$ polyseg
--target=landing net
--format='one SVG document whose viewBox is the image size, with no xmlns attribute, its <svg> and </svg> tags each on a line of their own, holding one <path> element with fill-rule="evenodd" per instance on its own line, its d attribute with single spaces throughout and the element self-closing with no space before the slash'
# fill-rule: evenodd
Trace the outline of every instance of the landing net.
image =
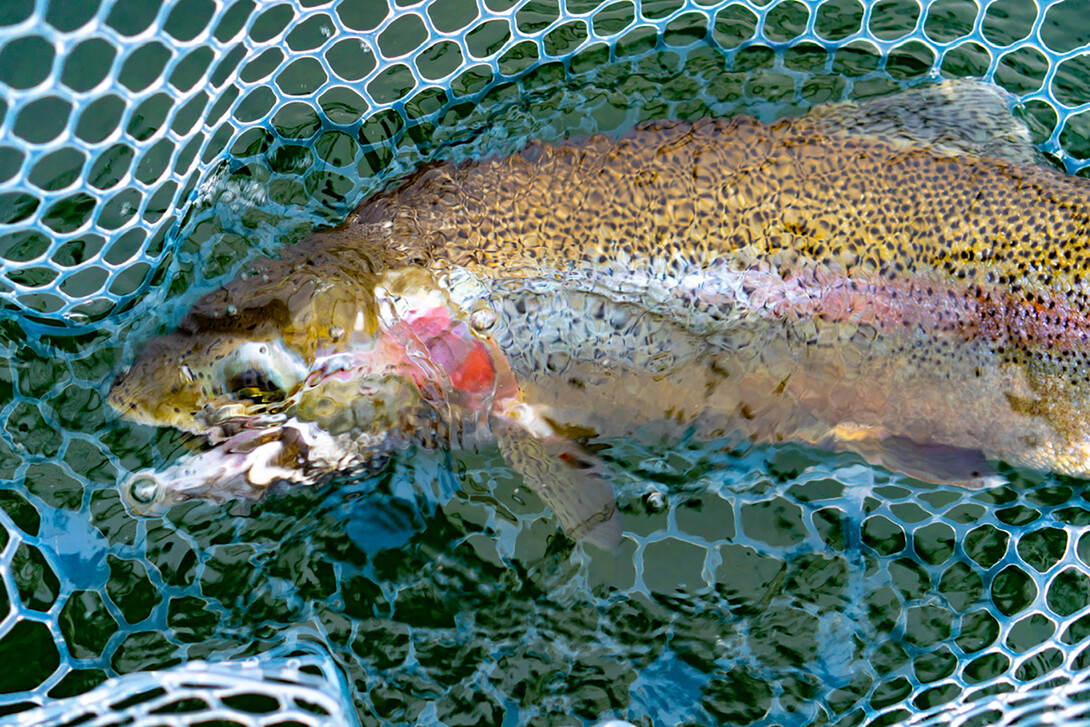
<svg viewBox="0 0 1090 727">
<path fill-rule="evenodd" d="M 1010 471 L 1010 484 L 982 492 L 928 486 L 864 466 L 857 459 L 789 447 L 729 451 L 681 446 L 667 455 L 618 442 L 614 450 L 628 535 L 618 557 L 573 548 L 496 455 L 452 463 L 440 453 L 406 457 L 375 479 L 285 495 L 255 506 L 188 504 L 157 520 L 134 520 L 121 505 L 115 482 L 129 471 L 163 464 L 185 449 L 180 436 L 119 422 L 102 401 L 106 384 L 132 344 L 170 324 L 198 292 L 222 281 L 246 261 L 346 215 L 361 199 L 421 162 L 514 151 L 529 139 L 623 131 L 642 120 L 750 113 L 768 120 L 832 100 L 869 97 L 945 77 L 980 77 L 1007 90 L 1043 151 L 1073 174 L 1090 165 L 1090 6 L 1084 1 L 785 0 L 709 3 L 680 0 L 371 0 L 258 2 L 215 0 L 5 0 L 0 6 L 0 393 L 0 708 L 14 724 L 572 724 L 620 717 L 638 723 L 993 725 L 1089 724 L 1090 508 L 1083 482 Z M 662 492 L 665 509 L 645 505 L 649 488 Z"/>
</svg>

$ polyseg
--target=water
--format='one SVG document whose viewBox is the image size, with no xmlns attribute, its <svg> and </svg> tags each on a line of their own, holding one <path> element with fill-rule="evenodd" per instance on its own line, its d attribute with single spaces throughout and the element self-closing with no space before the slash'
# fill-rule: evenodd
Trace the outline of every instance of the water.
<svg viewBox="0 0 1090 727">
<path fill-rule="evenodd" d="M 1012 470 L 1008 486 L 977 492 L 927 485 L 869 467 L 856 458 L 802 448 L 612 441 L 603 453 L 613 471 L 627 534 L 616 554 L 575 545 L 496 453 L 404 452 L 374 477 L 277 494 L 256 505 L 189 503 L 158 519 L 133 519 L 122 507 L 115 483 L 126 471 L 163 464 L 187 450 L 186 436 L 120 422 L 102 401 L 109 380 L 136 343 L 172 324 L 188 304 L 247 259 L 345 214 L 361 199 L 421 161 L 511 152 L 529 139 L 625 130 L 643 119 L 751 113 L 770 120 L 846 94 L 862 97 L 889 92 L 938 68 L 943 76 L 975 75 L 995 59 L 966 45 L 937 61 L 935 48 L 972 29 L 972 3 L 935 2 L 922 14 L 925 37 L 882 56 L 869 41 L 828 49 L 817 42 L 746 46 L 733 57 L 722 54 L 755 34 L 760 7 L 726 6 L 709 26 L 678 16 L 657 46 L 653 30 L 631 29 L 610 51 L 581 41 L 577 22 L 554 30 L 549 52 L 580 48 L 568 63 L 545 63 L 515 82 L 495 82 L 479 67 L 451 76 L 449 98 L 419 93 L 405 98 L 409 126 L 396 114 L 373 117 L 354 134 L 324 124 L 306 103 L 282 107 L 268 129 L 246 132 L 183 221 L 179 251 L 160 265 L 159 286 L 131 312 L 76 337 L 28 337 L 10 317 L 0 323 L 7 358 L 0 367 L 0 522 L 3 526 L 0 662 L 0 710 L 16 712 L 44 699 L 76 695 L 117 674 L 262 653 L 298 634 L 332 653 L 363 723 L 576 724 L 617 716 L 642 724 L 782 724 L 889 722 L 955 699 L 1048 680 L 1084 667 L 1090 590 L 1090 544 L 1081 531 L 1090 513 L 1080 482 Z M 819 5 L 813 26 L 819 41 L 849 39 L 865 18 L 860 5 L 836 0 Z M 875 37 L 900 38 L 922 13 L 915 3 L 888 2 L 865 16 Z M 997 62 L 996 80 L 1029 89 L 1041 83 L 1049 63 L 1019 50 Z M 1028 34 L 1022 5 L 990 4 L 981 27 L 986 41 Z M 774 42 L 794 40 L 806 27 L 807 5 L 790 1 L 773 7 L 763 32 Z M 1042 40 L 1060 52 L 1087 42 L 1059 10 L 1042 24 Z M 596 9 L 588 23 L 597 34 L 628 27 L 634 8 L 623 1 Z M 560 15 L 555 3 L 530 3 L 515 13 L 523 33 Z M 408 81 L 395 69 L 369 82 L 372 98 L 397 98 Z M 1040 103 L 1025 110 L 1044 141 L 1055 136 L 1056 112 Z M 1056 71 L 1071 99 L 1090 98 L 1077 62 Z M 444 79 L 458 66 L 441 49 L 421 60 L 421 74 Z M 361 114 L 360 96 L 344 91 L 321 106 L 328 116 Z M 531 47 L 511 42 L 498 63 L 506 73 L 532 63 Z M 60 184 L 84 160 L 55 158 L 41 176 Z M 384 52 L 413 39 L 414 27 L 388 28 L 376 41 Z M 339 51 L 344 73 L 363 73 L 367 56 L 347 45 Z M 251 32 L 275 34 L 284 23 L 268 10 Z M 500 41 L 484 30 L 466 42 L 472 54 Z M 56 212 L 61 227 L 83 214 L 76 200 Z M 317 26 L 286 41 L 303 47 L 324 37 Z M 645 2 L 643 12 L 668 17 L 680 5 Z M 134 33 L 152 20 L 119 13 Z M 375 27 L 365 7 L 350 27 Z M 706 27 L 719 46 L 695 41 Z M 1074 154 L 1085 147 L 1077 137 L 1063 143 Z M 280 85 L 309 83 L 305 70 Z"/>
</svg>

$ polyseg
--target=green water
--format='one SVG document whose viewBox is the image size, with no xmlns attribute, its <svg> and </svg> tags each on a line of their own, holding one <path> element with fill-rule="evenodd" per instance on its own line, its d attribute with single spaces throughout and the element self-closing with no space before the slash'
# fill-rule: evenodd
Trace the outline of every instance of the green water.
<svg viewBox="0 0 1090 727">
<path fill-rule="evenodd" d="M 465 39 L 471 57 L 505 46 L 498 67 L 518 81 L 498 81 L 486 66 L 468 64 L 453 42 L 419 58 L 423 77 L 450 78 L 448 89 L 416 91 L 408 67 L 392 64 L 367 87 L 373 99 L 402 100 L 405 113 L 374 113 L 351 133 L 324 123 L 347 124 L 367 113 L 365 100 L 347 87 L 277 108 L 270 129 L 253 128 L 233 138 L 219 173 L 220 196 L 186 208 L 179 247 L 155 269 L 134 272 L 132 289 L 148 274 L 161 284 L 138 309 L 79 336 L 32 339 L 10 318 L 0 322 L 7 358 L 0 368 L 3 581 L 0 609 L 22 613 L 0 636 L 0 711 L 20 711 L 34 699 L 77 695 L 117 674 L 262 653 L 296 632 L 328 648 L 342 670 L 363 723 L 580 724 L 616 715 L 640 724 L 885 724 L 957 698 L 1002 690 L 1001 676 L 1025 684 L 1085 666 L 1090 598 L 1090 509 L 1080 481 L 1009 471 L 1009 485 L 981 492 L 931 486 L 876 470 L 854 458 L 790 446 L 753 448 L 740 444 L 602 442 L 625 518 L 626 537 L 616 554 L 574 544 L 496 453 L 402 452 L 378 475 L 281 493 L 255 505 L 188 503 L 159 519 L 134 519 L 124 510 L 115 485 L 125 472 L 168 462 L 191 446 L 181 434 L 122 423 L 103 403 L 107 383 L 138 342 L 169 327 L 199 292 L 232 273 L 242 261 L 344 216 L 363 198 L 422 161 L 510 153 L 528 140 L 624 130 L 643 120 L 752 113 L 768 121 L 829 100 L 885 94 L 928 76 L 974 76 L 992 61 L 984 46 L 966 41 L 937 61 L 935 46 L 970 32 L 978 8 L 963 0 L 929 4 L 921 25 L 930 44 L 911 40 L 884 57 L 867 41 L 828 51 L 819 42 L 848 38 L 864 23 L 863 6 L 853 0 L 829 0 L 815 10 L 816 39 L 779 47 L 803 34 L 810 12 L 801 2 L 778 3 L 763 28 L 770 44 L 752 44 L 760 6 L 727 5 L 709 23 L 693 12 L 672 20 L 661 34 L 647 27 L 583 46 L 589 30 L 608 35 L 629 27 L 633 3 L 568 2 L 564 9 L 589 15 L 555 27 L 544 43 L 549 55 L 581 47 L 567 62 L 542 62 L 533 43 L 508 43 L 510 28 L 485 24 Z M 158 180 L 168 150 L 135 159 L 124 145 L 94 162 L 95 185 L 113 189 L 131 169 L 138 179 Z M 1000 60 L 995 81 L 1022 94 L 1041 86 L 1049 63 L 1037 50 L 1018 50 Z M 981 29 L 990 42 L 1012 42 L 1029 34 L 1026 4 L 1000 0 L 987 8 Z M 882 0 L 870 13 L 868 30 L 879 38 L 900 38 L 920 20 L 916 3 Z M 1041 38 L 1058 52 L 1082 45 L 1077 2 L 1067 0 L 1049 10 Z M 142 249 L 144 237 L 88 238 L 53 255 L 55 264 L 74 264 L 104 248 L 120 263 Z M 33 185 L 61 188 L 88 159 L 59 152 L 34 166 Z M 337 44 L 325 55 L 335 73 L 362 78 L 379 60 L 349 43 Z M 1057 94 L 1090 100 L 1082 55 L 1057 68 Z M 556 1 L 519 6 L 512 20 L 522 33 L 545 27 L 562 12 Z M 406 17 L 376 38 L 383 54 L 416 46 L 420 20 Z M 79 225 L 91 212 L 84 198 L 71 194 L 45 218 L 54 231 Z M 303 93 L 326 71 L 301 63 L 269 80 L 283 93 Z M 49 242 L 43 232 L 0 240 L 3 258 L 34 260 Z M 162 73 L 164 61 L 152 49 L 120 75 L 126 87 L 139 88 Z M 466 29 L 475 5 L 444 0 L 429 7 L 431 22 Z M 128 122 L 134 139 L 156 125 L 168 100 L 151 98 Z M 351 29 L 374 29 L 383 15 L 364 2 L 337 16 Z M 250 33 L 275 38 L 292 20 L 276 7 L 263 11 Z M 1057 125 L 1052 108 L 1039 101 L 1023 111 L 1042 141 Z M 324 41 L 321 22 L 295 27 L 283 42 L 296 51 Z M 235 118 L 259 118 L 278 101 L 273 91 L 245 96 Z M 153 21 L 132 9 L 111 15 L 112 28 L 133 35 Z M 0 82 L 33 85 L 34 65 L 0 64 Z M 0 195 L 3 219 L 17 221 L 38 198 Z M 270 79 L 281 58 L 247 58 L 242 75 Z M 116 204 L 101 213 L 121 223 L 140 195 L 120 189 Z M 94 83 L 92 60 L 109 49 L 90 46 L 86 72 L 68 76 L 72 88 Z M 641 5 L 646 18 L 668 17 L 681 3 L 659 0 Z M 181 40 L 204 21 L 178 15 L 169 32 Z M 1088 148 L 1084 136 L 1062 143 L 1074 157 Z M 51 48 L 29 41 L 19 53 L 50 54 Z M 30 280 L 53 273 L 45 264 L 20 274 Z M 71 290 L 94 290 L 101 282 L 76 278 Z M 160 200 L 164 212 L 181 193 L 173 189 Z M 198 70 L 178 68 L 180 86 Z"/>
</svg>

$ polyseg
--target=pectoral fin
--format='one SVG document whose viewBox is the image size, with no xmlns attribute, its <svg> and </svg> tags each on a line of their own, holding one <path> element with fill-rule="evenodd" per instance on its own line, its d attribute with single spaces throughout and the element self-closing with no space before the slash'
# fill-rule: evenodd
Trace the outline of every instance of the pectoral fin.
<svg viewBox="0 0 1090 727">
<path fill-rule="evenodd" d="M 525 483 L 539 495 L 544 503 L 553 509 L 565 532 L 573 538 L 589 541 L 611 550 L 619 543 L 622 530 L 621 517 L 617 509 L 612 486 L 604 475 L 602 463 L 573 442 L 558 436 L 544 420 L 535 416 L 526 405 L 518 405 L 493 417 L 493 432 L 508 463 L 523 476 Z"/>
<path fill-rule="evenodd" d="M 1004 480 L 987 461 L 982 452 L 978 450 L 931 443 L 922 444 L 903 437 L 889 436 L 882 438 L 867 438 L 839 439 L 836 444 L 837 449 L 854 451 L 870 463 L 926 481 L 938 484 L 950 484 L 972 488 L 982 488 L 1002 484 Z"/>
</svg>

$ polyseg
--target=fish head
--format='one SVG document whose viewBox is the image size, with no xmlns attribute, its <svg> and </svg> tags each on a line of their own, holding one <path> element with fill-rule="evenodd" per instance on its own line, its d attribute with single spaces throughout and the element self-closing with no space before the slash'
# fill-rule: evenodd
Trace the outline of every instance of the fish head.
<svg viewBox="0 0 1090 727">
<path fill-rule="evenodd" d="M 228 420 L 259 416 L 276 410 L 297 390 L 308 372 L 308 366 L 299 353 L 288 347 L 281 338 L 251 338 L 237 333 L 216 332 L 193 334 L 172 333 L 150 341 L 132 365 L 115 379 L 108 395 L 108 402 L 130 420 L 155 426 L 169 426 L 197 434 L 206 434 L 211 427 Z"/>
<path fill-rule="evenodd" d="M 121 486 L 134 510 L 151 515 L 186 499 L 258 498 L 274 480 L 310 484 L 332 472 L 368 466 L 407 441 L 433 440 L 441 426 L 438 414 L 469 420 L 487 410 L 498 388 L 498 351 L 475 334 L 428 272 L 415 268 L 347 279 L 314 271 L 288 276 L 292 279 L 247 286 L 235 283 L 200 300 L 175 331 L 150 341 L 112 385 L 107 401 L 126 418 L 145 424 L 174 427 L 203 437 L 204 447 L 160 471 L 142 471 Z"/>
<path fill-rule="evenodd" d="M 391 450 L 430 423 L 416 380 L 405 374 L 402 352 L 380 343 L 361 351 L 328 353 L 307 360 L 280 337 L 256 339 L 220 333 L 174 334 L 151 341 L 131 368 L 116 380 L 109 394 L 110 402 L 130 419 L 154 425 L 175 427 L 201 436 L 204 445 L 162 469 L 137 472 L 120 486 L 130 510 L 143 515 L 160 515 L 175 504 L 194 499 L 220 502 L 233 499 L 258 500 L 274 482 L 311 485 L 332 472 L 377 467 Z"/>
<path fill-rule="evenodd" d="M 351 286 L 345 281 L 322 281 L 316 272 L 298 271 L 276 281 L 243 278 L 203 297 L 183 319 L 176 331 L 148 341 L 131 365 L 113 381 L 107 401 L 125 417 L 144 424 L 173 427 L 196 434 L 205 434 L 225 421 L 251 419 L 279 413 L 291 404 L 309 376 L 315 376 L 316 364 L 353 347 L 357 350 L 374 348 L 379 337 L 373 302 L 373 289 L 365 285 Z"/>
</svg>

